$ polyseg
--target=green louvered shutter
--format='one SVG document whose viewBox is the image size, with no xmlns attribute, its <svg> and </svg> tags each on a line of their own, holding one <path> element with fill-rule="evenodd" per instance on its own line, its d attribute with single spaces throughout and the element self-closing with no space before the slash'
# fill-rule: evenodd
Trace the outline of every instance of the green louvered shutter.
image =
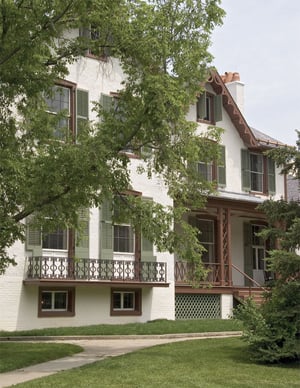
<svg viewBox="0 0 300 388">
<path fill-rule="evenodd" d="M 113 259 L 113 226 L 112 222 L 111 203 L 110 201 L 104 201 L 100 210 L 100 241 L 101 245 L 100 248 L 100 259 Z"/>
<path fill-rule="evenodd" d="M 223 105 L 222 100 L 222 95 L 215 95 L 214 98 L 214 121 L 217 122 L 221 121 L 222 119 L 222 109 Z"/>
<path fill-rule="evenodd" d="M 242 190 L 246 191 L 250 191 L 251 187 L 250 174 L 250 158 L 248 150 L 242 149 L 241 152 L 241 170 L 242 186 Z"/>
<path fill-rule="evenodd" d="M 271 158 L 267 158 L 268 164 L 268 191 L 269 195 L 274 195 L 276 192 L 276 183 L 275 167 L 275 163 Z"/>
<path fill-rule="evenodd" d="M 226 157 L 225 146 L 221 145 L 219 145 L 220 151 L 220 161 L 217 168 L 218 177 L 217 175 L 218 182 L 218 186 L 223 187 L 227 186 L 226 185 Z"/>
<path fill-rule="evenodd" d="M 81 130 L 88 120 L 89 116 L 89 97 L 88 92 L 83 90 L 77 89 L 77 97 L 76 101 L 77 101 L 76 107 L 77 105 L 76 115 L 77 135 L 79 134 Z"/>
<path fill-rule="evenodd" d="M 244 272 L 253 279 L 253 272 L 252 251 L 252 228 L 250 223 L 244 223 L 243 229 L 244 237 Z M 245 279 L 245 285 L 249 286 L 251 282 L 247 279 Z"/>
<path fill-rule="evenodd" d="M 197 102 L 197 106 L 196 104 L 197 110 L 197 119 L 201 119 L 202 121 L 206 115 L 206 93 L 205 91 L 198 97 Z"/>
<path fill-rule="evenodd" d="M 76 231 L 75 255 L 76 258 L 89 258 L 89 209 L 82 208 L 80 209 L 79 210 L 79 214 L 80 231 Z"/>
<path fill-rule="evenodd" d="M 156 261 L 156 258 L 153 253 L 153 246 L 152 242 L 147 239 L 146 237 L 142 236 L 141 241 L 141 260 L 144 261 Z"/>
<path fill-rule="evenodd" d="M 36 228 L 29 224 L 32 219 L 32 217 L 28 217 L 26 220 L 26 250 L 28 251 L 32 251 L 32 256 L 36 257 L 37 256 L 42 256 L 42 249 L 41 230 Z"/>
<path fill-rule="evenodd" d="M 141 261 L 156 261 L 156 258 L 153 253 L 153 243 L 144 236 L 142 234 L 141 239 Z M 142 200 L 145 201 L 149 201 L 149 203 L 153 203 L 153 199 L 149 197 L 143 197 Z"/>
</svg>

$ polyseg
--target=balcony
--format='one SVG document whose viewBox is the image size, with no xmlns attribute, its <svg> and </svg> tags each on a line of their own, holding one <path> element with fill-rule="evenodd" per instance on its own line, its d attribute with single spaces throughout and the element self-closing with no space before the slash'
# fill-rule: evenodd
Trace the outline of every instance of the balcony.
<svg viewBox="0 0 300 388">
<path fill-rule="evenodd" d="M 107 282 L 114 283 L 143 283 L 161 286 L 168 286 L 167 281 L 167 264 L 164 262 L 144 262 L 121 260 L 80 259 L 73 259 L 61 257 L 28 257 L 26 262 L 25 283 L 40 281 L 56 281 L 60 282 L 64 281 L 69 282 L 96 282 L 103 283 Z"/>
<path fill-rule="evenodd" d="M 202 283 L 206 284 L 207 283 L 213 286 L 230 286 L 228 264 L 221 265 L 221 263 L 204 263 L 204 267 L 209 270 L 206 280 Z M 194 264 L 192 263 L 181 261 L 176 261 L 175 266 L 175 279 L 176 285 L 190 284 L 193 280 Z"/>
</svg>

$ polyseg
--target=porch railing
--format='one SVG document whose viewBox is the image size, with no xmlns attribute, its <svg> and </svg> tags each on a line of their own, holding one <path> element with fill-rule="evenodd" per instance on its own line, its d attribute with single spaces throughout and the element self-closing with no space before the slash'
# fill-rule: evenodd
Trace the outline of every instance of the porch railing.
<svg viewBox="0 0 300 388">
<path fill-rule="evenodd" d="M 72 280 L 101 281 L 137 281 L 142 282 L 167 283 L 167 264 L 164 262 L 142 262 L 122 260 L 79 259 L 74 259 L 59 257 L 28 257 L 25 275 L 26 279 Z"/>
<path fill-rule="evenodd" d="M 247 286 L 249 289 L 249 293 L 251 296 L 252 288 L 257 287 L 255 288 L 260 288 L 261 290 L 266 291 L 266 288 L 254 279 L 248 275 L 243 271 L 239 268 L 233 264 L 232 263 L 232 268 L 234 269 L 242 275 L 243 275 L 246 280 L 248 284 Z"/>
<path fill-rule="evenodd" d="M 224 264 L 224 279 L 222 279 L 221 274 L 221 263 L 203 263 L 205 268 L 209 270 L 207 277 L 204 282 L 211 283 L 209 284 L 227 286 L 229 285 L 229 268 L 228 264 Z M 186 284 L 190 283 L 193 279 L 193 273 L 196 266 L 192 263 L 181 261 L 175 261 L 175 282 L 178 283 Z"/>
</svg>

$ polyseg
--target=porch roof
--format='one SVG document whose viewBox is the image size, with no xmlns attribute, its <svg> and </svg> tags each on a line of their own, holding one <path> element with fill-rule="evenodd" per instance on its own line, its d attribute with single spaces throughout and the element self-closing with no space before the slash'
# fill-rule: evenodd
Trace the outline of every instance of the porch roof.
<svg viewBox="0 0 300 388">
<path fill-rule="evenodd" d="M 261 198 L 249 193 L 240 193 L 222 190 L 223 189 L 219 189 L 218 191 L 218 195 L 212 195 L 209 197 L 216 198 L 223 198 L 227 200 L 248 202 L 259 205 L 265 201 L 265 198 Z"/>
</svg>

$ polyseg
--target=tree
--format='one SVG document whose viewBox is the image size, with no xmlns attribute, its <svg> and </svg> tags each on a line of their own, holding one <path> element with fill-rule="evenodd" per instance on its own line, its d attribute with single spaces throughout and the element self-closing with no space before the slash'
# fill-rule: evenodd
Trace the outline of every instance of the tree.
<svg viewBox="0 0 300 388">
<path fill-rule="evenodd" d="M 283 199 L 279 201 L 267 200 L 259 207 L 267 216 L 269 226 L 263 231 L 262 236 L 273 240 L 276 249 L 270 251 L 267 261 L 269 270 L 273 272 L 276 277 L 266 295 L 264 304 L 260 307 L 253 304 L 251 300 L 237 309 L 236 316 L 243 321 L 245 328 L 245 337 L 248 342 L 256 360 L 269 363 L 300 360 L 300 258 L 299 254 L 300 234 L 300 207 L 298 202 L 288 202 Z M 274 158 L 278 166 L 284 166 L 282 172 L 287 173 L 292 173 L 295 179 L 299 179 L 300 169 L 300 137 L 296 147 L 285 147 L 272 150 L 269 154 Z"/>
<path fill-rule="evenodd" d="M 0 6 L 0 149 L 0 273 L 13 261 L 6 251 L 18 239 L 24 240 L 24 219 L 34 213 L 34 223 L 46 230 L 61 227 L 78 227 L 78 207 L 100 206 L 104 199 L 125 191 L 130 185 L 129 160 L 121 151 L 128 145 L 145 160 L 144 169 L 149 177 L 159 173 L 168 188 L 169 194 L 177 203 L 176 209 L 166 209 L 155 203 L 145 203 L 133 198 L 128 199 L 127 207 L 134 227 L 139 228 L 161 249 L 177 250 L 182 254 L 188 250 L 191 258 L 199 257 L 199 248 L 196 235 L 186 224 L 183 228 L 186 237 L 180 239 L 171 230 L 172 223 L 180 219 L 188 203 L 203 207 L 206 195 L 214 188 L 201 180 L 190 166 L 199 159 L 205 161 L 218 156 L 214 141 L 218 141 L 220 133 L 215 127 L 201 136 L 196 136 L 195 125 L 185 119 L 189 105 L 194 102 L 208 74 L 208 65 L 212 58 L 208 51 L 210 34 L 215 25 L 221 24 L 224 12 L 218 5 L 220 0 L 134 0 L 68 0 L 64 2 L 57 0 L 4 0 Z M 67 76 L 69 66 L 88 50 L 100 56 L 105 56 L 102 66 L 113 58 L 118 58 L 126 77 L 118 101 L 118 108 L 105 109 L 101 102 L 94 107 L 102 118 L 98 125 L 84 124 L 76 140 L 70 133 L 62 142 L 55 134 L 58 121 L 65 117 L 64 112 L 54 117 L 46 113 L 46 102 L 56 81 Z M 74 36 L 65 32 L 87 28 L 93 33 Z"/>
</svg>

